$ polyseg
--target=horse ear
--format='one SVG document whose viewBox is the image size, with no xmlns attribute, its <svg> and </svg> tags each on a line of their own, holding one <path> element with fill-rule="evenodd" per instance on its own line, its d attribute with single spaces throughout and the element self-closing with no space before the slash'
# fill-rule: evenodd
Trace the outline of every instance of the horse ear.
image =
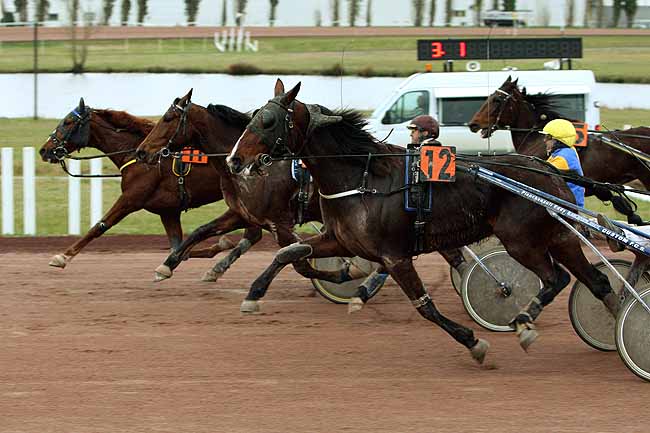
<svg viewBox="0 0 650 433">
<path fill-rule="evenodd" d="M 518 82 L 518 77 L 515 81 L 514 79 L 514 82 L 511 83 L 515 86 L 516 86 Z"/>
<path fill-rule="evenodd" d="M 504 84 L 512 82 L 511 81 L 511 76 L 509 75 L 506 80 Z"/>
<path fill-rule="evenodd" d="M 302 82 L 298 82 L 298 84 L 287 93 L 283 99 L 284 104 L 289 104 L 294 101 L 300 89 L 301 83 Z"/>
<path fill-rule="evenodd" d="M 193 90 L 193 88 L 191 88 L 184 98 L 183 98 L 186 103 L 190 101 L 192 96 Z"/>
<path fill-rule="evenodd" d="M 81 97 L 79 103 L 79 110 L 82 112 L 86 111 L 85 110 L 85 103 L 83 97 Z"/>
<path fill-rule="evenodd" d="M 278 78 L 275 85 L 274 92 L 274 96 L 279 96 L 284 94 L 285 92 L 285 90 L 283 82 Z"/>
<path fill-rule="evenodd" d="M 522 90 L 522 94 L 525 95 L 527 94 L 527 90 L 526 87 L 523 87 Z"/>
</svg>

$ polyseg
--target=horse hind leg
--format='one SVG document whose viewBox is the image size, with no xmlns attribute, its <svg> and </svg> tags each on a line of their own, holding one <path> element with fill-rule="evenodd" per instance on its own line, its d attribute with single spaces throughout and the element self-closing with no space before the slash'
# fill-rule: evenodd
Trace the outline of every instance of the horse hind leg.
<svg viewBox="0 0 650 433">
<path fill-rule="evenodd" d="M 234 248 L 230 251 L 228 255 L 218 262 L 202 276 L 201 280 L 205 282 L 216 282 L 232 265 L 239 257 L 245 253 L 254 245 L 262 239 L 262 229 L 259 227 L 252 227 L 247 229 L 246 229 L 242 238 Z"/>
<path fill-rule="evenodd" d="M 394 260 L 388 258 L 384 258 L 384 264 L 389 273 L 402 289 L 409 298 L 416 309 L 423 317 L 439 326 L 470 351 L 471 356 L 479 363 L 483 363 L 489 347 L 489 343 L 484 340 L 475 338 L 474 334 L 472 330 L 447 318 L 440 313 L 435 306 L 431 298 L 426 291 L 418 275 L 413 266 L 412 259 L 408 258 L 401 258 Z"/>
</svg>

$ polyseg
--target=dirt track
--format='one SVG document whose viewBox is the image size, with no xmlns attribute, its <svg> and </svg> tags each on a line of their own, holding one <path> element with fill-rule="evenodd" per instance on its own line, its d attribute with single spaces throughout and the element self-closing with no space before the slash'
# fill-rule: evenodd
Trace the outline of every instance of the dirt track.
<svg viewBox="0 0 650 433">
<path fill-rule="evenodd" d="M 521 350 L 512 334 L 495 334 L 480 329 L 470 321 L 448 281 L 447 267 L 437 254 L 418 259 L 417 266 L 436 303 L 445 314 L 471 326 L 492 343 L 486 367 L 477 367 L 466 351 L 416 313 L 392 281 L 362 312 L 349 316 L 345 308 L 313 295 L 309 283 L 290 270 L 284 270 L 273 284 L 258 316 L 241 316 L 238 307 L 251 281 L 273 257 L 270 241 L 245 256 L 216 284 L 197 281 L 212 261 L 203 259 L 183 263 L 172 280 L 151 284 L 152 269 L 165 258 L 164 242 L 138 237 L 109 237 L 91 251 L 79 255 L 66 270 L 47 267 L 48 258 L 69 240 L 0 240 L 3 279 L 0 315 L 0 432 L 357 432 L 648 432 L 646 417 L 649 385 L 628 372 L 616 353 L 601 353 L 587 347 L 574 333 L 566 316 L 568 289 L 538 320 L 540 336 L 528 355 Z M 132 252 L 145 243 L 146 252 Z M 97 252 L 110 246 L 114 253 Z M 39 253 L 28 245 L 38 244 Z"/>
</svg>

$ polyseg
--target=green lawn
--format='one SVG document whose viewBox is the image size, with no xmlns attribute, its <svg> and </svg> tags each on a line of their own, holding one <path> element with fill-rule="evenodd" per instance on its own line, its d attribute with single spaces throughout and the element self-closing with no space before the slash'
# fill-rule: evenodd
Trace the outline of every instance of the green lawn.
<svg viewBox="0 0 650 433">
<path fill-rule="evenodd" d="M 36 164 L 37 176 L 37 232 L 41 235 L 67 234 L 67 180 L 58 165 L 43 162 L 39 159 Z M 55 119 L 0 119 L 0 147 L 14 147 L 14 172 L 17 177 L 21 174 L 22 155 L 20 149 L 25 146 L 33 146 L 38 150 L 59 121 Z M 123 234 L 139 233 L 144 234 L 165 234 L 158 217 L 145 211 L 140 211 L 128 217 L 112 229 L 108 233 Z M 650 123 L 650 110 L 619 110 L 601 109 L 601 122 L 610 129 L 619 128 L 625 124 L 642 125 Z M 225 208 L 223 202 L 184 212 L 182 219 L 186 233 L 222 213 Z M 107 179 L 104 182 L 104 211 L 108 210 L 120 193 L 119 180 Z M 20 179 L 16 179 L 14 192 L 16 217 L 15 224 L 17 233 L 22 233 L 22 188 Z M 82 180 L 82 231 L 89 227 L 89 180 Z M 587 207 L 604 212 L 610 216 L 616 217 L 611 207 L 591 199 L 587 199 Z M 646 219 L 650 218 L 650 203 L 639 202 L 640 212 Z M 104 166 L 104 173 L 116 173 L 117 169 L 106 159 Z M 96 150 L 86 149 L 80 155 L 96 154 Z M 87 173 L 88 164 L 84 163 L 82 166 Z M 309 231 L 313 230 L 309 227 L 305 227 Z"/>
<path fill-rule="evenodd" d="M 416 37 L 316 37 L 312 38 L 259 38 L 260 53 L 218 53 L 209 39 L 87 41 L 88 57 L 85 69 L 90 72 L 228 72 L 233 65 L 248 64 L 267 74 L 338 74 L 338 65 L 343 65 L 346 74 L 404 76 L 424 69 L 424 63 L 416 60 Z M 584 58 L 574 60 L 574 69 L 592 69 L 599 81 L 650 82 L 646 71 L 650 65 L 650 36 L 583 36 Z M 33 64 L 33 48 L 31 43 L 5 43 L 0 46 L 0 73 L 19 72 L 31 72 Z M 41 42 L 39 46 L 39 66 L 43 71 L 63 72 L 71 70 L 71 50 L 68 42 Z M 508 65 L 524 69 L 540 69 L 544 60 L 500 60 L 482 63 L 483 69 L 497 69 Z M 464 70 L 465 62 L 456 62 L 455 70 Z M 442 63 L 435 63 L 434 70 L 442 70 Z"/>
</svg>

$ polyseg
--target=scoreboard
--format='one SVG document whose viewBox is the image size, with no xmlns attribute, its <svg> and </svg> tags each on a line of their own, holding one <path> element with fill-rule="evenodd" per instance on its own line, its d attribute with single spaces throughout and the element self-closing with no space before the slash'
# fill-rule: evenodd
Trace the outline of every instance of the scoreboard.
<svg viewBox="0 0 650 433">
<path fill-rule="evenodd" d="M 436 39 L 418 40 L 418 60 L 475 60 L 508 59 L 562 58 L 582 58 L 582 38 L 502 38 L 500 39 Z"/>
</svg>

